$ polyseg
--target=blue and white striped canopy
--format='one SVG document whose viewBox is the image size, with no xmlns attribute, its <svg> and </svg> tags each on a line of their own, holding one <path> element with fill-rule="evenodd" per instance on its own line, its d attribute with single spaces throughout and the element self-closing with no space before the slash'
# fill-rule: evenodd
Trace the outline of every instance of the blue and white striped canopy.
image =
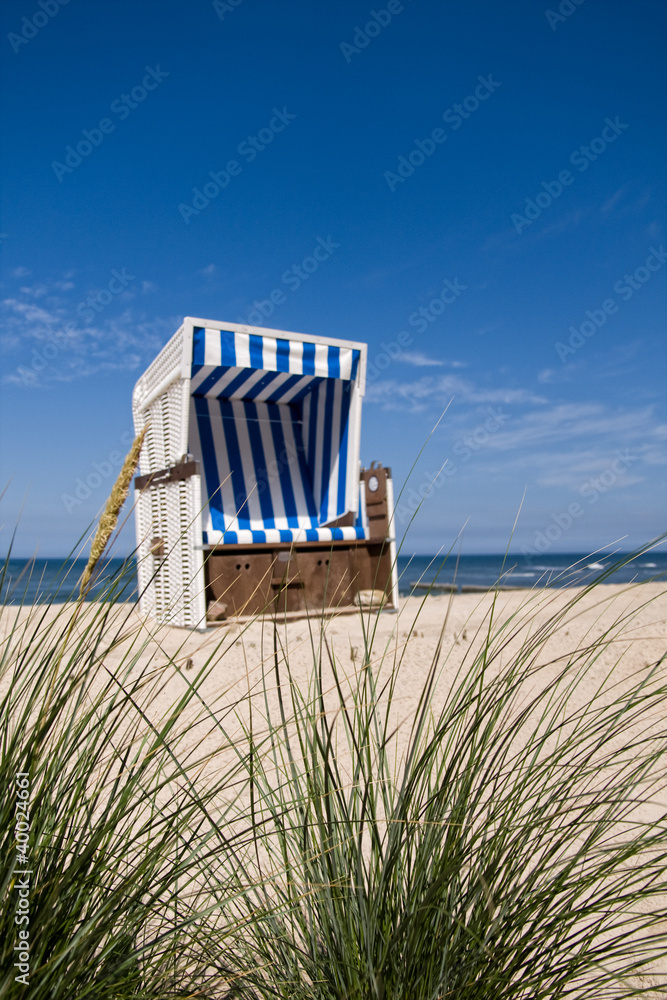
<svg viewBox="0 0 667 1000">
<path fill-rule="evenodd" d="M 204 525 L 205 544 L 261 542 L 320 541 L 364 537 L 365 533 L 359 514 L 354 527 L 331 527 L 331 523 L 351 511 L 357 513 L 359 495 L 358 482 L 350 482 L 350 413 L 360 355 L 356 349 L 216 329 L 194 328 L 189 449 L 201 462 L 208 507 Z"/>
<path fill-rule="evenodd" d="M 313 377 L 352 381 L 356 380 L 360 353 L 355 349 L 232 331 L 194 327 L 191 390 L 193 394 L 229 398 L 245 398 L 290 403 L 313 385 Z"/>
</svg>

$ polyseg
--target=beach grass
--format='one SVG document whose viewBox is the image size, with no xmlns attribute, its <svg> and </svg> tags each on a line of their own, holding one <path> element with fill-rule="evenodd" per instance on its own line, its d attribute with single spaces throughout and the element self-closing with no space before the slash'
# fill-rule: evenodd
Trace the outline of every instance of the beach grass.
<svg viewBox="0 0 667 1000">
<path fill-rule="evenodd" d="M 195 675 L 185 673 L 181 651 L 167 653 L 166 628 L 140 621 L 122 601 L 123 578 L 110 579 L 94 602 L 4 609 L 0 667 L 3 892 L 0 997 L 69 998 L 105 997 L 314 998 L 318 1000 L 548 1000 L 664 995 L 667 922 L 665 755 L 667 684 L 664 660 L 656 659 L 630 675 L 617 671 L 643 603 L 638 586 L 634 606 L 563 654 L 550 646 L 590 603 L 609 603 L 599 580 L 549 610 L 550 592 L 530 594 L 516 612 L 502 616 L 493 601 L 461 665 L 450 671 L 445 619 L 416 695 L 417 709 L 405 718 L 395 698 L 398 679 L 412 667 L 405 645 L 380 645 L 376 612 L 363 611 L 365 646 L 352 666 L 321 620 L 310 620 L 311 669 L 305 679 L 292 671 L 285 627 L 273 622 L 270 657 L 247 668 L 262 680 L 232 702 L 202 697 L 208 679 L 222 668 L 232 640 L 220 632 Z M 16 979 L 20 929 L 29 929 L 29 987 Z M 28 922 L 20 924 L 19 887 L 28 879 Z M 151 705 L 168 704 L 156 718 Z"/>
</svg>

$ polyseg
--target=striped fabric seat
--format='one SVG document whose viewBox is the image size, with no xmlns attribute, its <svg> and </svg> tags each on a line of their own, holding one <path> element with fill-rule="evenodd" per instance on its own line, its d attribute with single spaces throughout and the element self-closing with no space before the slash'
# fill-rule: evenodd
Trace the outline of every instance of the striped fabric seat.
<svg viewBox="0 0 667 1000">
<path fill-rule="evenodd" d="M 346 540 L 366 537 L 362 515 L 358 510 L 358 478 L 351 477 L 348 456 L 350 414 L 359 357 L 357 350 L 230 331 L 195 328 L 191 382 L 189 451 L 200 461 L 208 507 L 204 516 L 204 544 Z M 354 526 L 331 526 L 349 512 L 356 515 Z"/>
</svg>

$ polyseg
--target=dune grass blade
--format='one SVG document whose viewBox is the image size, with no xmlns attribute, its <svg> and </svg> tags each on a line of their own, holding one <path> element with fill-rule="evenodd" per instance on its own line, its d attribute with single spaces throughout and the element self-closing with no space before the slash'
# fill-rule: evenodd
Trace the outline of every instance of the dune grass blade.
<svg viewBox="0 0 667 1000">
<path fill-rule="evenodd" d="M 273 672 L 266 675 L 266 702 L 271 734 L 271 753 L 254 746 L 252 772 L 256 869 L 235 906 L 244 929 L 233 943 L 221 941 L 219 961 L 242 998 L 307 997 L 317 1000 L 440 1000 L 543 1000 L 559 998 L 658 996 L 665 987 L 667 873 L 666 670 L 662 660 L 621 685 L 614 672 L 614 645 L 632 623 L 627 615 L 555 664 L 549 653 L 549 640 L 579 613 L 581 599 L 597 594 L 590 585 L 538 623 L 535 603 L 508 620 L 495 619 L 449 689 L 440 687 L 438 660 L 433 662 L 402 764 L 395 767 L 391 673 L 399 666 L 376 664 L 369 646 L 361 670 L 349 679 L 336 658 L 315 664 L 307 692 L 293 683 L 287 654 L 276 641 Z M 593 675 L 600 679 L 594 699 L 581 698 L 581 684 Z M 271 709 L 273 684 L 278 688 L 277 709 Z"/>
<path fill-rule="evenodd" d="M 212 886 L 208 874 L 217 868 L 210 847 L 213 833 L 219 840 L 237 765 L 215 765 L 220 740 L 212 747 L 203 743 L 216 726 L 173 660 L 150 663 L 145 631 L 138 632 L 122 605 L 115 606 L 119 581 L 112 580 L 97 602 L 4 609 L 0 642 L 0 773 L 4 791 L 0 811 L 3 909 L 0 914 L 0 997 L 62 998 L 205 997 L 214 976 L 205 956 L 206 920 L 219 910 L 219 877 Z M 18 929 L 29 930 L 29 986 L 17 980 Z M 16 833 L 18 774 L 27 775 L 27 812 L 21 812 L 21 837 Z M 109 654 L 121 646 L 120 665 L 107 667 Z M 19 893 L 24 869 L 29 871 L 29 893 Z M 176 702 L 170 703 L 166 686 L 183 689 Z M 156 700 L 168 698 L 161 714 L 150 711 Z M 214 777 L 202 785 L 199 776 L 211 766 Z M 63 635 L 71 639 L 63 653 Z"/>
<path fill-rule="evenodd" d="M 90 584 L 95 569 L 118 522 L 119 514 L 127 498 L 132 478 L 137 467 L 144 439 L 149 425 L 147 424 L 135 438 L 117 478 L 106 504 L 92 543 L 88 561 L 81 578 L 80 587 L 80 596 L 82 600 Z"/>
</svg>

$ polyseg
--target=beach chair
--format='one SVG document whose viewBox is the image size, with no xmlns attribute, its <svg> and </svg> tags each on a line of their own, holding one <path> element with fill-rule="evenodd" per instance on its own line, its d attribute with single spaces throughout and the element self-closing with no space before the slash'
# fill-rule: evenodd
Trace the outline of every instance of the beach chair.
<svg viewBox="0 0 667 1000">
<path fill-rule="evenodd" d="M 148 424 L 135 485 L 140 611 L 158 620 L 190 629 L 267 612 L 281 617 L 366 606 L 398 609 L 391 472 L 375 463 L 368 470 L 360 467 L 361 406 L 365 388 L 366 344 L 188 317 L 137 382 L 132 398 L 136 433 Z"/>
</svg>

